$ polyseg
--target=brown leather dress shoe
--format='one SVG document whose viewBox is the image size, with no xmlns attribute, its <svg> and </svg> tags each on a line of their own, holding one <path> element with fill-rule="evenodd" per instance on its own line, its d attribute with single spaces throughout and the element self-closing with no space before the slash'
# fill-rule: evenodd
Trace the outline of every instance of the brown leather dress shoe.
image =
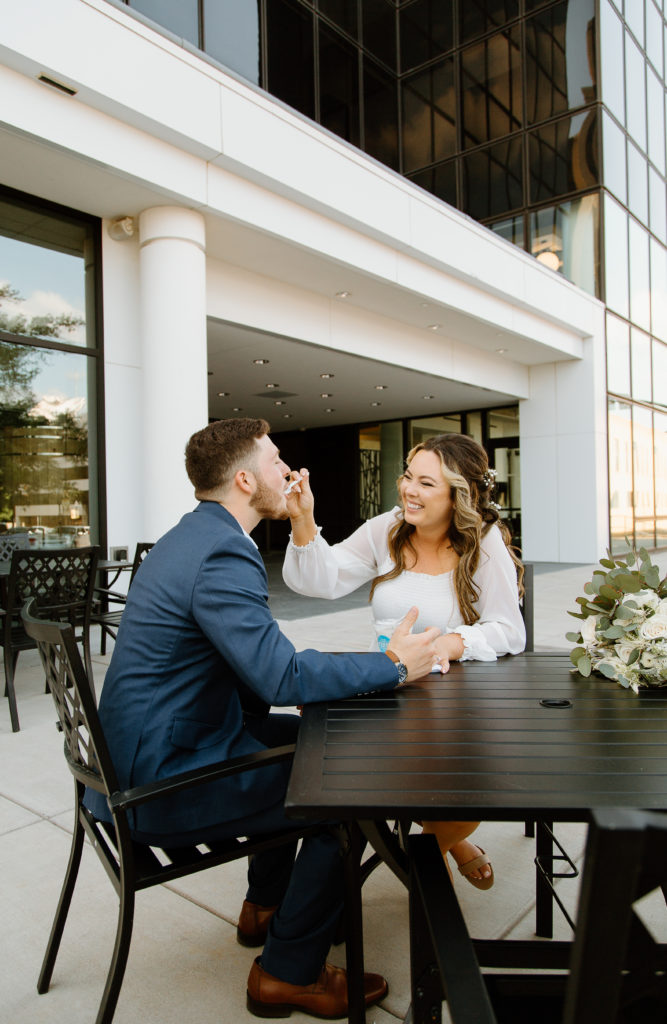
<svg viewBox="0 0 667 1024">
<path fill-rule="evenodd" d="M 270 921 L 277 908 L 276 906 L 264 907 L 245 900 L 242 907 L 237 929 L 237 941 L 247 947 L 258 947 L 264 945 Z"/>
<path fill-rule="evenodd" d="M 319 1018 L 334 1019 L 348 1017 L 347 979 L 345 969 L 326 963 L 316 982 L 303 986 L 290 984 L 267 973 L 255 959 L 248 978 L 247 1008 L 254 1015 L 267 1018 L 288 1017 L 292 1010 L 298 1010 Z M 372 1005 L 385 997 L 389 989 L 386 981 L 381 975 L 365 973 L 364 984 L 366 1006 Z"/>
</svg>

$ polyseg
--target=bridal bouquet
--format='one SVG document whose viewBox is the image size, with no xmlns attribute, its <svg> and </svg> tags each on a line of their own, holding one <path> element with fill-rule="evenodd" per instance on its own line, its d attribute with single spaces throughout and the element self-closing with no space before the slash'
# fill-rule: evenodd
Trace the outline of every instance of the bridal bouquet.
<svg viewBox="0 0 667 1024">
<path fill-rule="evenodd" d="M 667 686 L 667 576 L 661 580 L 659 567 L 651 563 L 648 553 L 642 547 L 638 555 L 633 549 L 624 557 L 609 556 L 600 560 L 601 569 L 595 570 L 591 581 L 584 586 L 585 595 L 576 599 L 579 609 L 568 613 L 582 621 L 579 632 L 567 632 L 566 638 L 577 645 L 570 653 L 570 659 L 584 677 L 595 671 L 637 692 L 640 687 Z"/>
</svg>

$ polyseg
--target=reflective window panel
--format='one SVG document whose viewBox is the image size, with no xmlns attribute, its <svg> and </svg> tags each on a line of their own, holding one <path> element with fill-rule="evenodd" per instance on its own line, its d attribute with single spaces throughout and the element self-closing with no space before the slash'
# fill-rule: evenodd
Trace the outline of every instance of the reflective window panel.
<svg viewBox="0 0 667 1024">
<path fill-rule="evenodd" d="M 314 50 L 313 43 L 313 15 L 292 0 L 268 0 L 266 8 L 268 38 L 271 42 L 267 49 L 268 65 L 267 78 L 267 89 L 278 98 L 311 118 L 315 117 Z"/>
<path fill-rule="evenodd" d="M 465 414 L 464 423 L 464 430 L 466 434 L 473 438 L 481 444 L 483 440 L 482 421 L 482 415 L 480 411 L 476 411 Z"/>
<path fill-rule="evenodd" d="M 604 196 L 605 276 L 605 299 L 607 306 L 626 318 L 629 316 L 628 255 L 628 237 L 627 214 L 606 192 Z"/>
<path fill-rule="evenodd" d="M 585 113 L 566 118 L 531 132 L 529 136 L 530 200 L 536 202 L 551 199 L 563 194 L 592 187 L 599 183 L 599 159 L 597 137 L 597 119 L 595 109 Z"/>
<path fill-rule="evenodd" d="M 518 406 L 510 406 L 488 410 L 487 415 L 487 432 L 490 439 L 519 436 L 519 410 Z"/>
<path fill-rule="evenodd" d="M 526 21 L 526 98 L 528 123 L 534 123 L 591 102 L 596 98 L 595 75 L 594 0 L 579 0 L 575 3 L 563 2 L 540 13 Z"/>
<path fill-rule="evenodd" d="M 650 330 L 651 298 L 649 268 L 649 237 L 647 231 L 630 216 L 629 221 L 629 274 L 630 296 L 630 320 L 646 330 Z"/>
<path fill-rule="evenodd" d="M 453 4 L 443 4 L 441 0 L 415 0 L 417 1 L 399 9 L 400 59 L 400 71 L 404 73 L 446 52 L 452 47 L 454 39 L 453 26 Z"/>
<path fill-rule="evenodd" d="M 199 47 L 199 33 L 198 4 L 197 0 L 128 0 L 128 5 L 180 37 L 184 38 L 194 45 Z"/>
<path fill-rule="evenodd" d="M 318 0 L 317 6 L 320 12 L 328 18 L 349 35 L 356 39 L 358 36 L 358 13 L 357 0 Z"/>
<path fill-rule="evenodd" d="M 454 83 L 454 63 L 451 57 L 439 64 L 402 81 L 402 110 L 403 170 L 408 172 L 446 158 L 456 153 L 456 99 Z"/>
<path fill-rule="evenodd" d="M 620 124 L 625 125 L 625 94 L 624 75 L 618 72 L 624 65 L 624 35 L 622 21 L 609 0 L 600 0 L 600 49 L 604 56 L 601 65 L 601 97 L 603 102 L 613 113 Z"/>
<path fill-rule="evenodd" d="M 518 0 L 465 0 L 460 6 L 460 42 L 466 42 L 496 27 L 500 27 L 519 15 L 519 5 Z"/>
<path fill-rule="evenodd" d="M 628 206 L 632 213 L 644 224 L 648 224 L 648 194 L 647 173 L 648 165 L 644 156 L 629 139 L 627 145 L 628 189 Z"/>
<path fill-rule="evenodd" d="M 660 77 L 663 75 L 663 23 L 659 12 L 654 3 L 649 0 L 646 4 L 645 15 L 646 13 L 646 53 L 653 66 Z"/>
<path fill-rule="evenodd" d="M 203 0 L 204 30 L 204 38 L 203 45 L 206 52 L 220 62 L 256 84 L 260 83 L 260 49 L 259 0 Z"/>
<path fill-rule="evenodd" d="M 650 409 L 634 405 L 633 410 L 633 447 L 634 495 L 635 541 L 637 545 L 654 546 L 655 528 L 654 484 L 653 451 L 654 447 L 653 432 L 653 415 Z"/>
<path fill-rule="evenodd" d="M 648 156 L 661 173 L 665 174 L 665 123 L 663 114 L 664 100 L 664 90 L 662 84 L 652 69 L 647 68 L 647 99 L 649 115 L 648 120 Z"/>
<path fill-rule="evenodd" d="M 626 139 L 625 134 L 617 124 L 607 113 L 603 111 L 602 120 L 603 179 L 605 186 L 623 203 L 627 203 Z"/>
<path fill-rule="evenodd" d="M 663 243 L 667 245 L 667 192 L 664 179 L 649 165 L 649 223 L 651 230 Z"/>
<path fill-rule="evenodd" d="M 462 120 L 464 147 L 470 147 L 510 133 L 521 127 L 522 117 L 522 99 L 520 49 L 520 33 L 518 27 L 495 35 L 462 51 L 460 57 L 461 66 Z"/>
<path fill-rule="evenodd" d="M 442 433 L 461 433 L 461 418 L 460 414 L 446 415 L 413 419 L 408 421 L 408 435 L 410 448 L 432 437 Z"/>
<path fill-rule="evenodd" d="M 518 137 L 463 157 L 462 162 L 463 192 L 463 207 L 466 213 L 479 220 L 496 216 L 505 212 L 523 205 L 522 168 L 522 139 Z"/>
<path fill-rule="evenodd" d="M 452 206 L 457 206 L 456 160 L 412 174 L 410 180 Z"/>
<path fill-rule="evenodd" d="M 0 330 L 29 337 L 56 340 L 75 345 L 95 345 L 94 322 L 87 310 L 86 276 L 92 275 L 92 261 L 87 264 L 85 259 L 92 247 L 91 229 L 84 225 L 64 222 L 42 211 L 36 212 L 0 200 Z M 94 291 L 92 278 L 88 288 L 88 302 L 92 304 Z"/>
<path fill-rule="evenodd" d="M 648 335 L 633 327 L 631 333 L 632 396 L 634 399 L 640 401 L 651 402 L 652 396 L 651 340 Z"/>
<path fill-rule="evenodd" d="M 359 87 L 359 61 L 358 50 L 342 36 L 320 23 L 319 38 L 320 124 L 354 145 L 359 145 L 360 137 Z"/>
<path fill-rule="evenodd" d="M 624 8 L 625 21 L 635 37 L 641 48 L 644 48 L 645 41 L 644 30 L 644 8 L 645 4 L 651 6 L 652 0 L 626 0 Z"/>
<path fill-rule="evenodd" d="M 647 143 L 646 134 L 646 104 L 645 63 L 643 55 L 627 32 L 625 36 L 626 100 L 626 127 L 629 133 L 640 148 L 645 152 Z"/>
<path fill-rule="evenodd" d="M 656 528 L 656 542 L 658 546 L 665 546 L 667 542 L 667 414 L 654 412 L 654 456 L 655 480 Z"/>
<path fill-rule="evenodd" d="M 655 336 L 667 342 L 667 249 L 653 238 L 650 243 L 651 279 L 651 303 L 652 331 Z"/>
<path fill-rule="evenodd" d="M 624 537 L 633 538 L 633 489 L 632 466 L 632 421 L 630 405 L 610 398 L 608 404 L 609 483 L 610 503 L 610 527 L 611 547 L 614 552 L 627 550 Z"/>
<path fill-rule="evenodd" d="M 397 63 L 396 11 L 394 5 L 387 0 L 363 0 L 361 5 L 362 15 L 362 35 L 364 48 L 395 72 Z"/>
<path fill-rule="evenodd" d="M 559 271 L 569 280 L 593 295 L 599 295 L 599 195 L 596 193 L 535 212 L 531 216 L 531 233 L 530 250 L 535 257 L 551 269 Z"/>
<path fill-rule="evenodd" d="M 95 409 L 95 360 L 83 354 L 61 352 L 0 342 L 0 528 L 28 533 L 29 546 L 84 546 L 91 543 L 89 510 L 91 506 L 89 479 L 94 482 L 95 448 L 94 431 L 89 432 L 89 408 Z M 92 542 L 97 543 L 96 530 Z"/>
<path fill-rule="evenodd" d="M 398 116 L 397 93 L 395 80 L 376 65 L 365 57 L 363 72 L 364 118 L 364 148 L 367 153 L 392 168 L 398 169 L 399 160 L 398 143 Z"/>
<path fill-rule="evenodd" d="M 630 351 L 629 328 L 627 323 L 608 313 L 607 315 L 606 334 L 607 358 L 607 391 L 622 395 L 630 395 Z"/>
<path fill-rule="evenodd" d="M 657 340 L 653 340 L 652 358 L 653 372 L 653 402 L 667 407 L 667 345 Z"/>
<path fill-rule="evenodd" d="M 489 224 L 490 229 L 508 241 L 522 248 L 524 247 L 525 235 L 523 214 Z"/>
</svg>

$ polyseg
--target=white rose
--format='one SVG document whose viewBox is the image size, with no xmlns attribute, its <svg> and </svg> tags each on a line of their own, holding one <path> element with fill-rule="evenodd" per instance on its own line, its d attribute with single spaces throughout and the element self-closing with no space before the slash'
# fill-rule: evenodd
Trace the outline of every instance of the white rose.
<svg viewBox="0 0 667 1024">
<path fill-rule="evenodd" d="M 657 614 L 643 621 L 638 631 L 640 637 L 644 640 L 654 640 L 667 638 L 667 615 Z"/>
<path fill-rule="evenodd" d="M 649 607 L 653 609 L 657 608 L 660 600 L 657 594 L 654 590 L 642 590 L 633 594 L 629 594 L 627 600 L 631 600 L 639 607 Z"/>
<path fill-rule="evenodd" d="M 631 654 L 636 649 L 637 644 L 627 640 L 618 642 L 614 645 L 616 653 L 623 663 L 627 665 Z"/>
<path fill-rule="evenodd" d="M 597 622 L 597 616 L 591 615 L 584 620 L 581 626 L 581 634 L 584 643 L 591 643 L 595 641 L 596 637 L 595 633 Z"/>
<path fill-rule="evenodd" d="M 667 598 L 662 598 L 656 608 L 656 614 L 663 615 L 667 615 Z"/>
</svg>

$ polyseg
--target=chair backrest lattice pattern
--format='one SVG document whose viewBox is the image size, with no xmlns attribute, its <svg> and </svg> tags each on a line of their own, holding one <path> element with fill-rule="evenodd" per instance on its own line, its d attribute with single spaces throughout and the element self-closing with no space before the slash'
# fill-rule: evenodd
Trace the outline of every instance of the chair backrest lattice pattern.
<svg viewBox="0 0 667 1024">
<path fill-rule="evenodd" d="M 87 608 L 92 601 L 92 579 L 94 575 L 99 549 L 94 547 L 54 551 L 36 550 L 13 552 L 8 585 L 7 614 L 11 616 L 18 613 L 26 600 L 33 597 L 39 610 L 53 618 L 59 618 L 61 611 L 65 613 L 69 622 L 78 623 L 82 621 Z"/>
<path fill-rule="evenodd" d="M 11 535 L 9 536 L 0 536 L 0 562 L 9 561 L 12 555 L 15 550 L 27 548 L 29 542 L 27 535 Z"/>
<path fill-rule="evenodd" d="M 118 788 L 115 773 L 98 718 L 95 697 L 77 646 L 72 625 L 43 621 L 35 618 L 39 611 L 37 600 L 31 599 L 26 606 L 23 618 L 30 634 L 36 642 L 58 716 L 58 725 L 63 734 L 67 761 L 74 776 L 83 783 L 108 794 Z"/>
</svg>

